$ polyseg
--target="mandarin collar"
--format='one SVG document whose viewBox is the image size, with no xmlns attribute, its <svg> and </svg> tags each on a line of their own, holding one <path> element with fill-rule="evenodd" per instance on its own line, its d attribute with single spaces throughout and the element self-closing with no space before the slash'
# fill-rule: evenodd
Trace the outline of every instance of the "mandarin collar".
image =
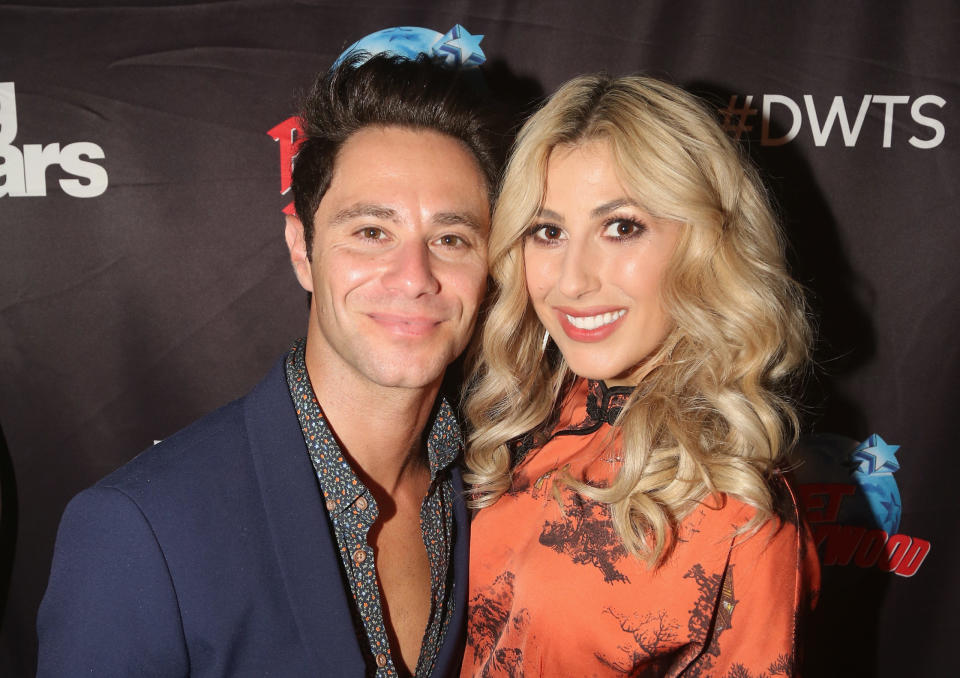
<svg viewBox="0 0 960 678">
<path fill-rule="evenodd" d="M 587 383 L 587 394 L 586 403 L 587 419 L 578 426 L 593 425 L 600 423 L 614 424 L 636 387 L 630 386 L 608 386 L 603 381 L 589 379 Z"/>
</svg>

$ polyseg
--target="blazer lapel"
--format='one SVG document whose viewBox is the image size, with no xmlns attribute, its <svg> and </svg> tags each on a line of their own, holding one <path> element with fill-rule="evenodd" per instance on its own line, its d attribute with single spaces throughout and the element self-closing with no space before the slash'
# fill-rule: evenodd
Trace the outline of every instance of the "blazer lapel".
<svg viewBox="0 0 960 678">
<path fill-rule="evenodd" d="M 318 675 L 344 676 L 361 675 L 365 667 L 355 630 L 335 543 L 312 466 L 306 452 L 301 430 L 288 390 L 282 360 L 246 398 L 244 408 L 251 450 L 283 583 L 305 648 L 311 656 Z"/>
<path fill-rule="evenodd" d="M 454 493 L 454 521 L 455 529 L 453 553 L 455 608 L 434 666 L 433 675 L 438 677 L 459 675 L 465 645 L 468 586 L 469 556 L 469 515 L 465 503 L 465 492 L 460 469 L 455 465 L 451 471 L 451 475 Z"/>
</svg>

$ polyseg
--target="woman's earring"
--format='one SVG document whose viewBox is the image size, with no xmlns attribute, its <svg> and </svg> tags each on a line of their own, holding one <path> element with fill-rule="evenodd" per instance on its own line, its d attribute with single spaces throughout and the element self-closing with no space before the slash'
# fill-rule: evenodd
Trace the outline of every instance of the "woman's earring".
<svg viewBox="0 0 960 678">
<path fill-rule="evenodd" d="M 550 339 L 549 333 L 545 328 L 541 349 L 541 353 L 545 352 L 547 346 Z"/>
</svg>

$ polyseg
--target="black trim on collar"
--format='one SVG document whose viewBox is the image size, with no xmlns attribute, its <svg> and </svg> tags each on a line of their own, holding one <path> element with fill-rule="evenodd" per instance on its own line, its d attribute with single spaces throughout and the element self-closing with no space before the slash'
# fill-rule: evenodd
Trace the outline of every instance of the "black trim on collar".
<svg viewBox="0 0 960 678">
<path fill-rule="evenodd" d="M 586 414 L 583 420 L 576 424 L 548 433 L 549 427 L 542 425 L 523 435 L 508 442 L 513 468 L 520 464 L 529 452 L 536 447 L 541 447 L 554 437 L 564 435 L 587 435 L 596 431 L 605 423 L 613 426 L 636 387 L 628 386 L 607 386 L 603 381 L 587 380 Z"/>
</svg>

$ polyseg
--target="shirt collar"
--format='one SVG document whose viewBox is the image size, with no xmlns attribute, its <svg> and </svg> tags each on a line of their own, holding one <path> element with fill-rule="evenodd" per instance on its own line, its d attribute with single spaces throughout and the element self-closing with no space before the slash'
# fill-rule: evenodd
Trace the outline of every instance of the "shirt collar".
<svg viewBox="0 0 960 678">
<path fill-rule="evenodd" d="M 328 509 L 332 512 L 339 512 L 348 508 L 361 496 L 369 493 L 345 457 L 328 424 L 322 408 L 316 398 L 305 363 L 305 339 L 300 338 L 291 349 L 286 360 L 287 383 L 300 421 L 308 451 L 321 483 Z M 432 423 L 426 439 L 427 458 L 432 482 L 456 461 L 463 447 L 462 431 L 456 416 L 446 397 L 441 396 L 432 416 Z M 370 419 L 375 422 L 377 413 L 374 407 L 370 413 Z"/>
<path fill-rule="evenodd" d="M 615 423 L 625 405 L 636 388 L 629 386 L 607 386 L 603 381 L 593 380 L 588 380 L 586 406 L 588 420 L 592 423 L 604 422 L 611 425 Z"/>
<path fill-rule="evenodd" d="M 462 431 L 456 416 L 446 397 L 441 396 L 440 401 L 427 440 L 427 450 L 431 476 L 431 480 L 454 463 L 463 448 L 463 440 Z"/>
</svg>

